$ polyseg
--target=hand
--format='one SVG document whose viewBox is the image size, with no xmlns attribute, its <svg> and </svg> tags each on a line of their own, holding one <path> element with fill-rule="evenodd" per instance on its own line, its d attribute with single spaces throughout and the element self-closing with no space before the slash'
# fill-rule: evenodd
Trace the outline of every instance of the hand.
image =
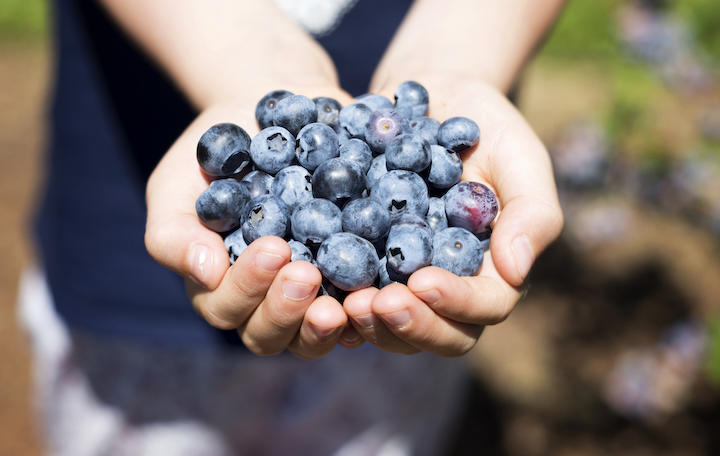
<svg viewBox="0 0 720 456">
<path fill-rule="evenodd" d="M 535 259 L 560 233 L 563 223 L 549 157 L 543 145 L 511 103 L 496 88 L 473 81 L 434 78 L 418 79 L 429 90 L 431 106 L 428 115 L 441 121 L 454 116 L 464 116 L 475 120 L 480 127 L 481 137 L 479 144 L 461 153 L 464 164 L 463 180 L 483 182 L 491 187 L 498 196 L 500 211 L 492 233 L 490 250 L 486 253 L 480 274 L 475 277 L 460 277 L 436 267 L 423 268 L 412 275 L 407 285 L 393 284 L 380 290 L 369 288 L 355 292 L 346 298 L 344 308 L 358 332 L 368 341 L 388 351 L 406 353 L 425 351 L 447 356 L 461 356 L 474 346 L 485 325 L 498 323 L 506 318 L 522 295 L 521 287 Z M 398 80 L 377 91 L 392 98 Z"/>
<path fill-rule="evenodd" d="M 210 184 L 196 162 L 196 147 L 198 139 L 211 125 L 222 122 L 233 122 L 243 127 L 252 138 L 258 130 L 254 114 L 255 103 L 242 102 L 208 108 L 186 130 L 169 150 L 151 175 L 147 187 L 148 215 L 145 238 L 148 251 L 158 262 L 185 277 L 188 293 L 196 310 L 212 325 L 221 329 L 237 329 L 245 345 L 255 354 L 264 355 L 276 354 L 286 349 L 303 358 L 315 358 L 330 352 L 342 335 L 345 346 L 361 345 L 362 340 L 347 323 L 346 315 L 339 303 L 330 297 L 315 298 L 321 282 L 321 274 L 313 264 L 300 261 L 289 263 L 291 253 L 287 242 L 277 237 L 262 238 L 252 242 L 231 267 L 221 236 L 202 225 L 195 211 L 195 200 Z M 327 87 L 278 87 L 311 97 L 323 95 L 333 97 L 344 104 L 351 102 L 350 97 L 338 89 Z"/>
</svg>

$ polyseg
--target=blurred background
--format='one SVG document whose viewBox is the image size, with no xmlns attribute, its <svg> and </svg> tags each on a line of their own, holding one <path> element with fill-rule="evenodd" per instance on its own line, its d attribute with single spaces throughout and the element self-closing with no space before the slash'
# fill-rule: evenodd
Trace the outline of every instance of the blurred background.
<svg viewBox="0 0 720 456">
<path fill-rule="evenodd" d="M 460 430 L 486 439 L 488 454 L 531 455 L 720 455 L 720 164 L 720 10 L 716 0 L 573 0 L 542 51 L 529 67 L 520 85 L 519 106 L 552 152 L 566 218 L 566 228 L 560 240 L 539 260 L 530 281 L 530 293 L 505 323 L 488 329 L 469 358 L 478 381 L 473 401 L 478 410 Z M 42 177 L 45 102 L 51 50 L 47 27 L 47 6 L 43 0 L 0 0 L 0 221 L 0 283 L 0 345 L 4 354 L 0 366 L 0 455 L 38 455 L 40 449 L 33 428 L 27 343 L 16 323 L 15 299 L 18 274 L 30 257 L 26 226 L 36 184 Z"/>
</svg>

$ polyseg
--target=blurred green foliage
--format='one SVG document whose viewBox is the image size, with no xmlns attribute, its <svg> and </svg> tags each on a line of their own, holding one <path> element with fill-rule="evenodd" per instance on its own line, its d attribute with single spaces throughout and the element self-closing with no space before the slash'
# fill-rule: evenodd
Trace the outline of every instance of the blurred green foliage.
<svg viewBox="0 0 720 456">
<path fill-rule="evenodd" d="M 47 28 L 48 16 L 48 0 L 0 0 L 0 39 L 25 40 L 32 40 L 44 37 Z"/>
<path fill-rule="evenodd" d="M 709 340 L 706 369 L 709 377 L 713 383 L 720 386 L 720 318 L 718 318 L 709 325 Z"/>
</svg>

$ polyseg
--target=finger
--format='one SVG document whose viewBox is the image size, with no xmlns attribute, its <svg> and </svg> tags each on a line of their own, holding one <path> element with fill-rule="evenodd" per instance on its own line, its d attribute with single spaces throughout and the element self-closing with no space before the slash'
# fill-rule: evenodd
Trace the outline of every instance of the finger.
<svg viewBox="0 0 720 456">
<path fill-rule="evenodd" d="M 343 330 L 338 343 L 346 348 L 352 349 L 357 348 L 364 344 L 365 341 L 362 337 L 352 325 L 353 324 L 347 324 Z"/>
<path fill-rule="evenodd" d="M 497 193 L 501 208 L 499 216 L 495 223 L 491 244 L 494 262 L 500 274 L 506 281 L 515 286 L 522 284 L 537 256 L 553 241 L 558 237 L 563 225 L 563 219 L 557 195 L 550 159 L 545 147 L 519 113 L 505 99 L 496 102 L 501 105 L 493 116 L 486 116 L 485 139 L 472 154 L 486 159 L 470 157 L 463 177 L 487 175 Z M 488 168 L 486 173 L 480 168 Z"/>
<path fill-rule="evenodd" d="M 289 245 L 279 237 L 262 237 L 249 245 L 237 259 L 234 265 L 228 269 L 218 287 L 214 290 L 210 291 L 194 284 L 188 285 L 188 291 L 196 311 L 201 315 L 212 325 L 221 329 L 234 329 L 242 326 L 251 314 L 265 297 L 266 293 L 277 273 L 290 260 L 291 252 Z"/>
<path fill-rule="evenodd" d="M 321 275 L 317 268 L 307 261 L 297 261 L 285 265 L 279 272 L 273 281 L 264 298 L 239 332 L 242 340 L 248 349 L 257 355 L 269 355 L 278 353 L 284 350 L 295 337 L 299 329 L 306 311 L 315 298 L 322 279 Z"/>
<path fill-rule="evenodd" d="M 341 303 L 328 296 L 321 296 L 314 301 L 307 310 L 299 332 L 289 348 L 292 353 L 304 359 L 314 359 L 329 354 L 337 344 L 347 322 L 347 317 Z"/>
<path fill-rule="evenodd" d="M 373 301 L 380 291 L 375 288 L 368 288 L 354 292 L 347 296 L 344 302 L 344 309 L 351 321 L 354 328 L 365 340 L 382 349 L 389 352 L 410 354 L 419 352 L 417 348 L 403 341 L 393 334 L 377 316 L 373 312 Z"/>
<path fill-rule="evenodd" d="M 248 133 L 253 134 L 254 120 L 252 116 L 227 107 L 219 107 L 205 111 L 195 120 L 164 156 L 148 180 L 146 192 L 147 214 L 145 241 L 147 250 L 156 261 L 208 289 L 216 289 L 230 264 L 220 235 L 203 226 L 195 212 L 195 201 L 208 186 L 208 181 L 199 168 L 196 157 L 197 142 L 203 133 L 212 125 L 219 122 L 236 122 L 241 125 L 246 125 L 251 118 L 253 127 L 248 129 Z"/>
<path fill-rule="evenodd" d="M 383 321 L 389 330 L 403 341 L 421 350 L 444 356 L 459 356 L 468 352 L 475 344 L 482 330 L 482 326 L 462 323 L 451 321 L 437 314 L 405 286 L 400 284 L 392 284 L 382 289 L 373 300 L 372 309 Z"/>
<path fill-rule="evenodd" d="M 445 270 L 435 267 L 424 268 L 414 273 L 408 280 L 408 287 L 413 294 L 419 298 L 438 314 L 454 321 L 478 325 L 489 325 L 498 323 L 506 319 L 521 296 L 521 291 L 508 284 L 499 274 L 495 268 L 490 254 L 487 254 L 480 275 L 473 277 L 459 277 Z"/>
</svg>

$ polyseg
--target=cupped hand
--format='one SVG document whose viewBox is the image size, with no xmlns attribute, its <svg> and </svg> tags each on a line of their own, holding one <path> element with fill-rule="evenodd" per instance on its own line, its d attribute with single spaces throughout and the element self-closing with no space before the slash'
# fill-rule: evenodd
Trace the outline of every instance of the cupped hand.
<svg viewBox="0 0 720 456">
<path fill-rule="evenodd" d="M 426 267 L 416 272 L 410 277 L 407 285 L 393 284 L 380 290 L 370 288 L 354 292 L 345 299 L 344 308 L 357 331 L 368 341 L 388 351 L 406 353 L 425 351 L 447 356 L 461 356 L 474 346 L 485 326 L 503 321 L 509 314 L 522 295 L 524 282 L 536 258 L 560 233 L 563 223 L 549 156 L 541 142 L 521 115 L 502 93 L 489 85 L 455 78 L 416 79 L 428 89 L 430 96 L 429 116 L 441 121 L 456 116 L 464 116 L 474 120 L 480 126 L 481 136 L 479 144 L 461 153 L 464 164 L 463 180 L 483 182 L 494 190 L 500 203 L 500 212 L 494 224 L 489 251 L 485 255 L 481 272 L 476 277 L 460 277 L 436 267 Z M 397 83 L 376 90 L 391 98 Z"/>
<path fill-rule="evenodd" d="M 173 145 L 159 163 L 148 181 L 146 198 L 148 211 L 145 239 L 148 251 L 155 260 L 185 277 L 188 293 L 196 310 L 212 325 L 221 329 L 237 329 L 244 344 L 253 352 L 260 355 L 276 354 L 286 349 L 303 358 L 314 358 L 329 353 L 342 336 L 347 346 L 358 345 L 362 340 L 347 323 L 347 317 L 339 302 L 327 296 L 316 298 L 322 275 L 313 264 L 301 261 L 289 263 L 291 252 L 287 243 L 278 237 L 265 237 L 252 242 L 231 267 L 221 236 L 205 227 L 195 213 L 195 200 L 209 186 L 209 180 L 201 171 L 196 159 L 196 146 L 199 138 L 211 125 L 223 122 L 232 122 L 244 128 L 252 138 L 259 130 L 254 116 L 255 102 L 235 102 L 211 107 L 202 112 Z M 334 87 L 274 87 L 309 96 L 330 96 L 345 104 L 352 102 L 347 94 Z"/>
</svg>

